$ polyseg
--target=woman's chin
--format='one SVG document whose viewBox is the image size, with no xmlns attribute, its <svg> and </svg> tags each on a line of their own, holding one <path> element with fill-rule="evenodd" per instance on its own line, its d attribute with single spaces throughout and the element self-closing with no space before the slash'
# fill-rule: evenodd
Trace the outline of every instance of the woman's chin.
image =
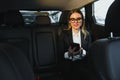
<svg viewBox="0 0 120 80">
<path fill-rule="evenodd" d="M 79 30 L 81 28 L 75 28 L 75 30 Z"/>
</svg>

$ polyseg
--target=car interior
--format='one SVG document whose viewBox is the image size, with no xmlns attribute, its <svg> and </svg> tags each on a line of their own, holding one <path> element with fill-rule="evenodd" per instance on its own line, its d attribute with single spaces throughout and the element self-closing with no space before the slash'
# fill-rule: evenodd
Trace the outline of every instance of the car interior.
<svg viewBox="0 0 120 80">
<path fill-rule="evenodd" d="M 62 49 L 58 49 L 60 48 L 59 36 L 62 30 L 66 28 L 67 26 L 67 20 L 68 20 L 67 16 L 70 10 L 73 9 L 77 8 L 82 9 L 84 6 L 86 12 L 85 16 L 86 24 L 88 31 L 90 31 L 92 37 L 92 41 L 93 43 L 90 48 L 89 51 L 89 55 L 93 72 L 94 76 L 95 80 L 120 80 L 120 67 L 119 59 L 120 53 L 120 40 L 119 36 L 120 34 L 119 30 L 120 23 L 119 25 L 120 14 L 119 16 L 120 10 L 120 2 L 119 0 L 115 0 L 111 5 L 108 10 L 105 22 L 104 30 L 103 27 L 95 27 L 94 20 L 92 17 L 92 5 L 93 3 L 99 1 L 97 0 L 10 0 L 1 0 L 0 3 L 0 80 L 62 80 L 61 67 L 59 66 L 63 66 L 65 65 L 60 65 L 61 55 Z M 58 16 L 58 12 L 60 17 L 54 18 L 52 15 Z M 51 15 L 55 22 L 52 23 L 51 16 L 50 18 Z M 113 36 L 110 35 L 111 31 L 113 34 Z M 23 12 L 25 11 L 31 12 L 32 13 Z M 46 12 L 51 10 L 51 13 Z M 52 14 L 52 11 L 56 11 L 54 12 Z"/>
</svg>

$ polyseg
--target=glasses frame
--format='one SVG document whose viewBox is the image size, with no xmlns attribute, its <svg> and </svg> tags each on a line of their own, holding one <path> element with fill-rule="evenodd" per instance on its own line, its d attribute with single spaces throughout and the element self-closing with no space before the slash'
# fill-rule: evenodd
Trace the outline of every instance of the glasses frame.
<svg viewBox="0 0 120 80">
<path fill-rule="evenodd" d="M 75 23 L 75 21 L 78 23 L 82 21 L 82 18 L 79 17 L 79 18 L 74 19 L 76 18 L 70 18 L 69 21 L 72 21 L 70 22 Z"/>
</svg>

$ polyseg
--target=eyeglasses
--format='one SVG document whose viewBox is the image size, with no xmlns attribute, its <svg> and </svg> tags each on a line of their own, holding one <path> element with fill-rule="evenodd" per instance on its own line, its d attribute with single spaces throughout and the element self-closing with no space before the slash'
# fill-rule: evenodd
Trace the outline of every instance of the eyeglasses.
<svg viewBox="0 0 120 80">
<path fill-rule="evenodd" d="M 79 18 L 74 19 L 76 18 L 71 18 L 69 19 L 73 24 L 75 21 L 79 22 L 83 19 L 79 17 Z"/>
</svg>

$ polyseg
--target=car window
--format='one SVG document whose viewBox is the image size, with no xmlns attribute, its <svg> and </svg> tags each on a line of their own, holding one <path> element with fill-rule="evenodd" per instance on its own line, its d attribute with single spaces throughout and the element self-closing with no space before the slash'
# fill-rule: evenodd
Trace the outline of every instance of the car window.
<svg viewBox="0 0 120 80">
<path fill-rule="evenodd" d="M 51 23 L 58 23 L 59 22 L 60 14 L 61 16 L 61 11 L 32 11 L 24 10 L 20 10 L 21 13 L 24 19 L 25 24 L 30 24 L 34 22 L 35 21 L 35 17 L 38 15 L 48 15 L 50 17 L 51 21 Z"/>
<path fill-rule="evenodd" d="M 105 20 L 108 9 L 113 2 L 115 0 L 99 0 L 94 3 L 94 7 L 93 10 L 94 8 L 94 13 L 93 13 L 95 17 L 96 23 L 103 25 L 105 24 Z"/>
</svg>

